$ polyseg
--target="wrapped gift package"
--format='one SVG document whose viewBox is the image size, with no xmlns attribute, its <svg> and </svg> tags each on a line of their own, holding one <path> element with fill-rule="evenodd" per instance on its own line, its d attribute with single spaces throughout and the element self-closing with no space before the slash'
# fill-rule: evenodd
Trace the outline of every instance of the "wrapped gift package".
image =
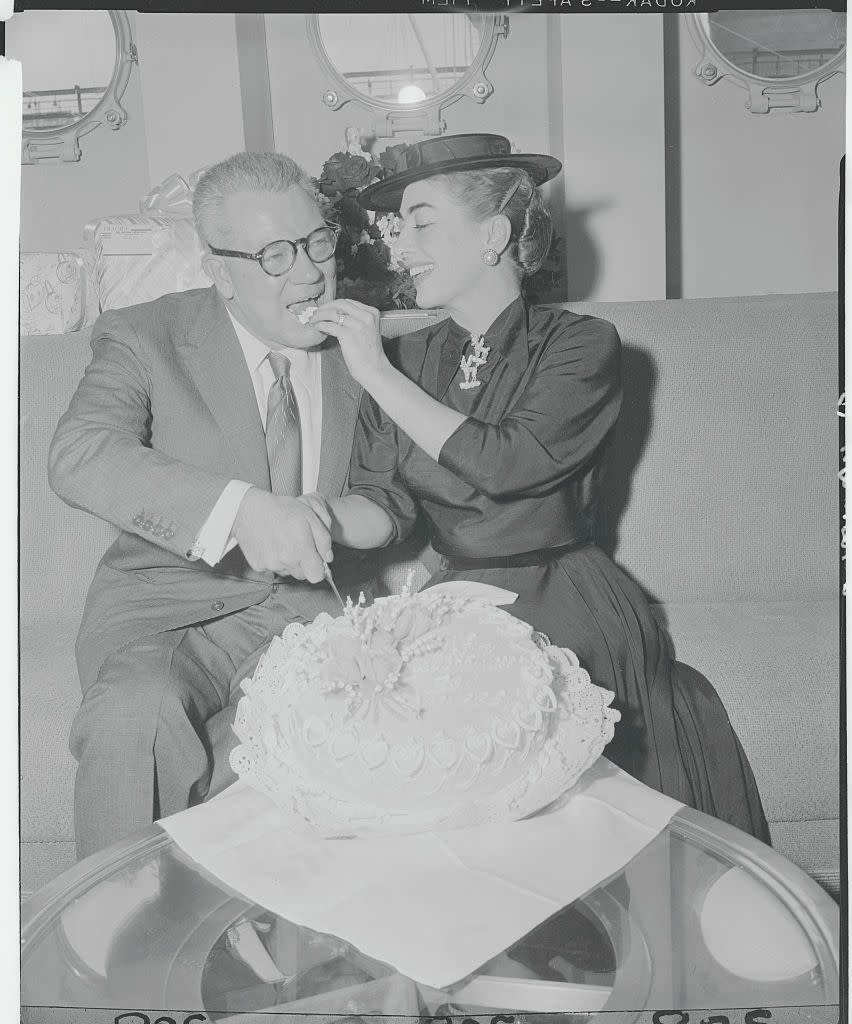
<svg viewBox="0 0 852 1024">
<path fill-rule="evenodd" d="M 201 246 L 190 217 L 157 212 L 104 217 L 86 227 L 86 239 L 94 256 L 95 282 L 101 310 L 110 310 L 156 299 L 165 294 L 200 287 L 208 287 L 212 283 L 201 268 Z"/>
<path fill-rule="evenodd" d="M 98 299 L 93 277 L 94 265 L 91 255 L 86 251 L 26 252 L 20 254 L 20 335 L 61 334 L 80 330 L 91 325 L 98 315 Z"/>
<path fill-rule="evenodd" d="M 87 225 L 83 235 L 94 259 L 95 281 L 101 310 L 110 310 L 156 299 L 165 294 L 200 287 L 210 287 L 211 281 L 201 268 L 202 248 L 192 221 L 192 197 L 194 188 L 202 172 L 196 171 L 186 179 L 177 174 L 170 175 L 141 200 L 139 213 L 103 217 Z"/>
</svg>

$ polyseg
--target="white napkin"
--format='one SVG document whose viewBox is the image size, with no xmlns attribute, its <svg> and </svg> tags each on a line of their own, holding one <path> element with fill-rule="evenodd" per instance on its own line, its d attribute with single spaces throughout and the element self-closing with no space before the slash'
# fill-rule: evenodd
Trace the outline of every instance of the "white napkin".
<svg viewBox="0 0 852 1024">
<path fill-rule="evenodd" d="M 518 594 L 495 586 L 474 581 L 460 580 L 451 580 L 434 586 L 423 592 L 427 594 L 444 593 L 460 597 L 470 597 L 499 606 L 512 604 L 517 600 Z"/>
<path fill-rule="evenodd" d="M 209 802 L 162 820 L 160 824 L 191 858 L 236 891 L 289 921 L 339 937 L 416 981 L 440 990 L 473 972 L 553 914 L 624 868 L 665 826 L 682 805 L 639 783 L 602 757 L 556 806 L 523 821 L 417 835 L 348 839 L 321 839 L 304 833 L 267 797 L 240 780 Z"/>
</svg>

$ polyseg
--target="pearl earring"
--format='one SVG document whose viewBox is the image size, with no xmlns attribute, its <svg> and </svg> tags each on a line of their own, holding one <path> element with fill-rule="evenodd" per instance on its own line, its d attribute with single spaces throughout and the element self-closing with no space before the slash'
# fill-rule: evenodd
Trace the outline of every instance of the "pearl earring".
<svg viewBox="0 0 852 1024">
<path fill-rule="evenodd" d="M 488 247 L 482 251 L 481 256 L 482 261 L 488 266 L 495 266 L 499 260 L 499 255 L 495 249 Z"/>
</svg>

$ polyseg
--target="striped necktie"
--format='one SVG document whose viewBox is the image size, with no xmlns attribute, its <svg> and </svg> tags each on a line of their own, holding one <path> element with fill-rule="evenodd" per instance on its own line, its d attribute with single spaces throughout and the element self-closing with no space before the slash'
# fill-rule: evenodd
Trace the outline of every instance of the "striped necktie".
<svg viewBox="0 0 852 1024">
<path fill-rule="evenodd" d="M 299 412 L 290 376 L 290 359 L 280 351 L 269 351 L 268 360 L 276 378 L 269 392 L 267 404 L 266 441 L 272 493 L 281 495 L 298 496 L 302 494 L 302 468 L 301 435 Z"/>
</svg>

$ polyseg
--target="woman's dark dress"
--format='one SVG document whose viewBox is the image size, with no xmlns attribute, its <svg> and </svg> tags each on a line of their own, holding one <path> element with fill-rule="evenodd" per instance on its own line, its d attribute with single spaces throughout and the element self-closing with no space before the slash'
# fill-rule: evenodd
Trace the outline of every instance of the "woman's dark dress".
<svg viewBox="0 0 852 1024">
<path fill-rule="evenodd" d="M 621 400 L 620 341 L 614 327 L 606 321 L 561 310 L 525 306 L 518 298 L 501 313 L 484 337 L 491 351 L 478 371 L 480 387 L 464 390 L 459 363 L 471 336 L 451 320 L 400 339 L 390 357 L 397 367 L 431 396 L 470 417 L 446 440 L 436 464 L 365 394 L 352 457 L 350 489 L 382 506 L 394 521 L 396 541 L 410 533 L 420 509 L 425 515 L 433 546 L 449 566 L 430 579 L 430 585 L 450 579 L 473 579 L 514 591 L 520 596 L 507 610 L 575 652 L 595 683 L 613 691 L 622 717 L 604 754 L 645 784 L 770 842 L 768 829 L 752 771 L 717 693 L 703 675 L 674 659 L 670 638 L 658 625 L 640 588 L 594 544 L 598 467 L 603 444 L 618 415 Z M 509 555 L 512 563 L 534 560 L 539 564 L 492 564 Z M 562 548 L 549 556 L 523 556 L 527 553 Z"/>
</svg>

